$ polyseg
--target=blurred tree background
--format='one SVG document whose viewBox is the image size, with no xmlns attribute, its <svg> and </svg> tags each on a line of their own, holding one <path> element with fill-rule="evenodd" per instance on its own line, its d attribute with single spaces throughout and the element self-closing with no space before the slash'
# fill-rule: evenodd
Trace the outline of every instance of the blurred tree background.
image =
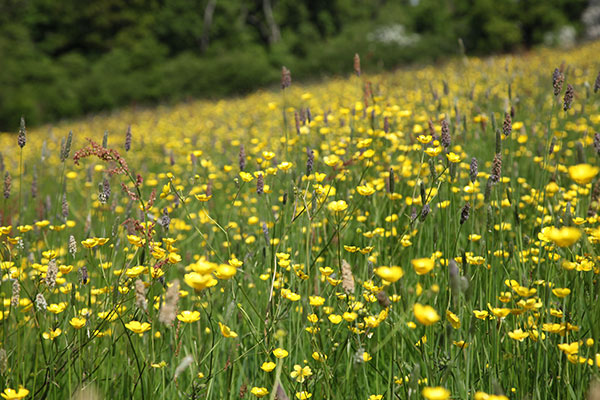
<svg viewBox="0 0 600 400">
<path fill-rule="evenodd" d="M 436 61 L 459 51 L 459 37 L 468 54 L 485 54 L 523 49 L 540 44 L 556 44 L 582 36 L 585 30 L 580 18 L 589 5 L 587 0 L 355 0 L 111 0 L 92 1 L 71 0 L 0 0 L 0 130 L 16 131 L 21 114 L 25 116 L 30 125 L 126 105 L 176 101 L 192 97 L 212 97 L 241 93 L 278 82 L 282 64 L 290 68 L 294 79 L 311 78 L 351 72 L 353 53 L 360 53 L 363 68 L 372 71 L 393 68 L 403 64 Z"/>
</svg>

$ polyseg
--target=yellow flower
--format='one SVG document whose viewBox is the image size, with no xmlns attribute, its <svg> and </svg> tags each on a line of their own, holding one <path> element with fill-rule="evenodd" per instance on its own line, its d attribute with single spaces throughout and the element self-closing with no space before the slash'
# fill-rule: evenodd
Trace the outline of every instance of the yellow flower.
<svg viewBox="0 0 600 400">
<path fill-rule="evenodd" d="M 434 324 L 440 320 L 440 316 L 438 314 L 435 309 L 428 305 L 424 306 L 419 303 L 415 303 L 413 307 L 413 312 L 416 318 L 420 323 L 424 325 L 429 326 Z"/>
<path fill-rule="evenodd" d="M 571 290 L 568 288 L 554 288 L 556 289 L 552 289 L 552 293 L 556 296 L 560 298 L 561 298 L 565 297 L 571 293 Z"/>
<path fill-rule="evenodd" d="M 270 392 L 264 387 L 253 387 L 250 392 L 251 393 L 256 396 L 256 397 L 261 398 L 267 395 Z"/>
<path fill-rule="evenodd" d="M 296 379 L 297 382 L 301 383 L 305 381 L 305 378 L 312 375 L 312 371 L 310 367 L 311 366 L 307 366 L 301 367 L 300 365 L 296 364 L 295 366 L 294 364 L 294 371 L 291 372 L 290 375 L 292 378 Z"/>
<path fill-rule="evenodd" d="M 442 149 L 442 147 L 441 146 L 438 146 L 434 147 L 428 147 L 425 149 L 425 153 L 430 156 L 432 157 L 436 157 L 437 156 L 441 153 Z"/>
<path fill-rule="evenodd" d="M 511 309 L 507 308 L 496 308 L 492 307 L 490 303 L 488 303 L 488 309 L 498 318 L 505 318 L 511 311 Z"/>
<path fill-rule="evenodd" d="M 285 161 L 277 165 L 278 169 L 285 171 L 289 170 L 293 165 L 293 163 Z"/>
<path fill-rule="evenodd" d="M 342 320 L 342 316 L 341 316 L 337 314 L 332 314 L 328 316 L 329 321 L 333 324 L 339 324 Z"/>
<path fill-rule="evenodd" d="M 135 235 L 127 235 L 128 240 L 130 244 L 134 245 L 137 247 L 141 247 L 144 245 L 145 241 L 146 240 Z"/>
<path fill-rule="evenodd" d="M 396 266 L 388 267 L 384 266 L 378 268 L 374 271 L 380 278 L 388 282 L 394 283 L 400 279 L 404 274 L 403 268 Z"/>
<path fill-rule="evenodd" d="M 263 158 L 268 161 L 269 161 L 275 157 L 275 153 L 270 151 L 263 151 L 262 154 Z"/>
<path fill-rule="evenodd" d="M 133 278 L 137 277 L 142 274 L 146 272 L 146 267 L 144 266 L 134 266 L 136 267 L 128 268 L 125 272 L 125 273 L 128 277 Z"/>
<path fill-rule="evenodd" d="M 177 319 L 185 323 L 192 323 L 198 321 L 200 318 L 200 312 L 198 311 L 192 311 L 184 310 L 177 315 Z"/>
<path fill-rule="evenodd" d="M 419 259 L 415 259 L 411 261 L 413 267 L 418 275 L 423 275 L 429 273 L 433 268 L 435 263 L 433 259 L 429 258 L 421 258 Z"/>
<path fill-rule="evenodd" d="M 375 188 L 368 184 L 360 186 L 357 186 L 356 191 L 362 196 L 369 196 L 375 193 Z"/>
<path fill-rule="evenodd" d="M 73 317 L 69 322 L 71 326 L 72 326 L 76 329 L 81 329 L 86 323 L 86 319 L 83 318 Z"/>
<path fill-rule="evenodd" d="M 184 278 L 185 283 L 197 290 L 202 290 L 208 287 L 215 286 L 218 282 L 212 275 L 208 274 L 201 274 L 196 272 L 192 272 L 185 275 Z"/>
<path fill-rule="evenodd" d="M 237 271 L 236 267 L 233 266 L 229 264 L 222 264 L 217 267 L 217 268 L 215 272 L 215 275 L 218 279 L 225 280 L 232 278 L 236 273 Z"/>
<path fill-rule="evenodd" d="M 61 335 L 62 331 L 60 328 L 58 328 L 54 330 L 50 330 L 49 332 L 44 332 L 42 335 L 43 338 L 47 340 L 53 340 L 60 335 Z"/>
<path fill-rule="evenodd" d="M 305 400 L 310 398 L 311 396 L 312 398 L 312 393 L 309 393 L 305 391 L 300 391 L 302 392 L 297 392 L 295 396 L 296 396 L 297 399 L 301 400 Z"/>
<path fill-rule="evenodd" d="M 29 393 L 30 391 L 21 386 L 20 386 L 18 390 L 15 390 L 10 388 L 6 388 L 3 393 L 0 394 L 4 399 L 9 400 L 17 400 L 25 398 Z"/>
<path fill-rule="evenodd" d="M 243 265 L 243 261 L 239 260 L 235 257 L 233 257 L 227 261 L 230 266 L 236 267 L 234 268 L 239 268 Z"/>
<path fill-rule="evenodd" d="M 46 220 L 42 220 L 42 221 L 35 222 L 35 225 L 40 228 L 43 228 L 48 226 L 49 224 L 50 226 L 50 221 Z"/>
<path fill-rule="evenodd" d="M 462 349 L 467 348 L 469 345 L 469 343 L 467 343 L 463 340 L 459 340 L 461 341 L 453 341 L 453 344 L 458 347 Z"/>
<path fill-rule="evenodd" d="M 514 340 L 520 341 L 521 342 L 528 337 L 529 337 L 529 333 L 521 331 L 523 330 L 521 329 L 516 329 L 516 330 L 509 332 L 508 331 L 508 336 Z"/>
<path fill-rule="evenodd" d="M 249 182 L 253 180 L 254 179 L 253 175 L 244 171 L 241 171 L 239 174 L 239 175 L 244 182 Z"/>
<path fill-rule="evenodd" d="M 484 392 L 478 391 L 480 392 L 476 392 L 474 396 L 474 400 L 508 400 L 510 399 L 506 396 L 502 395 L 490 395 Z M 514 125 L 513 128 L 514 130 Z"/>
<path fill-rule="evenodd" d="M 178 254 L 174 252 L 171 252 L 167 257 L 167 262 L 168 260 L 169 264 L 177 264 L 180 260 L 181 262 L 181 256 Z M 157 268 L 152 268 L 155 269 Z"/>
<path fill-rule="evenodd" d="M 546 237 L 560 247 L 567 247 L 572 245 L 578 241 L 581 236 L 581 231 L 574 227 L 564 227 L 560 228 L 551 227 L 545 234 Z"/>
<path fill-rule="evenodd" d="M 160 369 L 164 368 L 167 364 L 164 360 L 157 363 L 151 363 L 151 367 L 156 369 Z"/>
<path fill-rule="evenodd" d="M 220 330 L 223 336 L 227 338 L 235 338 L 239 335 L 237 333 L 233 331 L 227 326 L 219 322 L 219 324 Z"/>
<path fill-rule="evenodd" d="M 275 348 L 277 349 L 273 350 L 273 353 L 275 357 L 281 359 L 287 357 L 289 353 L 285 349 L 279 348 Z"/>
<path fill-rule="evenodd" d="M 138 321 L 132 321 L 126 324 L 125 323 L 125 327 L 130 330 L 141 335 L 142 334 L 147 331 L 151 328 L 151 324 L 146 322 L 141 323 Z"/>
<path fill-rule="evenodd" d="M 446 313 L 446 317 L 454 329 L 459 329 L 461 325 L 460 318 L 449 310 L 447 310 Z"/>
<path fill-rule="evenodd" d="M 368 149 L 360 154 L 360 159 L 369 158 L 373 157 L 375 155 L 375 151 L 372 149 Z"/>
<path fill-rule="evenodd" d="M 325 300 L 323 297 L 319 296 L 309 296 L 309 302 L 311 306 L 316 307 L 322 306 L 324 304 Z"/>
<path fill-rule="evenodd" d="M 18 229 L 20 233 L 25 233 L 30 231 L 34 228 L 30 225 L 21 225 L 23 226 L 18 226 L 17 229 Z"/>
<path fill-rule="evenodd" d="M 269 361 L 270 362 L 264 362 L 261 366 L 260 368 L 265 371 L 267 372 L 271 372 L 276 366 L 277 365 L 273 362 Z"/>
<path fill-rule="evenodd" d="M 62 303 L 55 304 L 51 304 L 47 307 L 47 311 L 48 311 L 54 314 L 58 314 L 63 312 L 66 308 L 67 307 L 67 303 L 65 302 L 60 302 Z"/>
<path fill-rule="evenodd" d="M 337 212 L 341 212 L 347 209 L 348 207 L 347 203 L 343 200 L 338 200 L 340 201 L 333 201 L 328 204 L 328 208 L 330 211 Z"/>
<path fill-rule="evenodd" d="M 383 397 L 383 395 L 370 395 L 368 399 L 369 400 L 381 400 Z"/>
<path fill-rule="evenodd" d="M 430 143 L 432 140 L 432 136 L 430 135 L 419 135 L 417 138 L 417 139 L 420 143 L 425 144 Z"/>
<path fill-rule="evenodd" d="M 325 164 L 331 167 L 333 167 L 339 163 L 340 162 L 341 162 L 340 158 L 336 155 L 334 155 L 324 156 L 323 160 Z"/>
<path fill-rule="evenodd" d="M 599 167 L 586 164 L 577 164 L 568 168 L 568 172 L 571 179 L 572 179 L 580 185 L 584 185 L 590 183 L 598 173 L 600 169 Z"/>
<path fill-rule="evenodd" d="M 458 163 L 461 161 L 460 156 L 452 152 L 448 152 L 450 153 L 446 154 L 447 159 L 452 163 Z"/>
<path fill-rule="evenodd" d="M 82 245 L 87 248 L 92 248 L 98 245 L 98 242 L 96 238 L 89 238 L 81 242 Z"/>
<path fill-rule="evenodd" d="M 573 355 L 578 353 L 579 349 L 579 342 L 574 342 L 570 343 L 564 343 L 558 344 L 558 348 L 566 354 L 569 355 Z"/>
<path fill-rule="evenodd" d="M 442 387 L 425 387 L 422 392 L 423 397 L 429 400 L 445 400 L 450 398 L 450 392 L 446 389 Z"/>
<path fill-rule="evenodd" d="M 197 194 L 193 196 L 197 199 L 197 200 L 201 202 L 205 202 L 209 201 L 212 197 L 212 195 L 201 194 Z"/>
</svg>

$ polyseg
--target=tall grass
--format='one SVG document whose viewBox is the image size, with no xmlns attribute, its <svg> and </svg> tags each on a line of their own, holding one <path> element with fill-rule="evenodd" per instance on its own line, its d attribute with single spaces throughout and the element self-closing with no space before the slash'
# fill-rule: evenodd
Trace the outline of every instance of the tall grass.
<svg viewBox="0 0 600 400">
<path fill-rule="evenodd" d="M 0 377 L 4 398 L 171 398 L 368 399 L 445 398 L 585 399 L 591 381 L 600 377 L 600 328 L 598 246 L 600 241 L 598 169 L 600 102 L 593 88 L 600 66 L 596 59 L 600 44 L 594 43 L 566 52 L 543 50 L 517 58 L 463 59 L 446 65 L 372 76 L 366 71 L 317 86 L 285 85 L 281 92 L 263 92 L 230 101 L 188 103 L 176 107 L 120 112 L 107 117 L 86 119 L 28 132 L 27 143 L 19 148 L 15 134 L 2 135 L 2 176 L 20 176 L 5 189 L 0 228 L 3 309 L 0 315 Z M 553 69 L 565 83 L 554 95 Z"/>
</svg>

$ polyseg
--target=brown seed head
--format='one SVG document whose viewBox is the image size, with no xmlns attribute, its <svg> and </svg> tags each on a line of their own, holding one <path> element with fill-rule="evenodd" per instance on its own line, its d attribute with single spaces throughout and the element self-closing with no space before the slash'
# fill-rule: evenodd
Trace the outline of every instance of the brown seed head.
<svg viewBox="0 0 600 400">
<path fill-rule="evenodd" d="M 165 296 L 165 300 L 160 310 L 159 315 L 159 321 L 167 325 L 171 325 L 176 317 L 177 309 L 177 305 L 179 298 L 179 280 L 175 279 L 172 283 L 172 285 L 168 288 Z"/>
<path fill-rule="evenodd" d="M 359 56 L 357 52 L 354 56 L 354 70 L 357 76 L 360 76 L 361 74 L 360 56 Z"/>
<path fill-rule="evenodd" d="M 126 152 L 128 152 L 129 151 L 131 147 L 132 137 L 131 125 L 128 125 L 127 131 L 126 132 L 125 143 L 124 147 Z"/>
<path fill-rule="evenodd" d="M 346 260 L 342 260 L 341 270 L 342 274 L 342 287 L 347 294 L 354 293 L 355 289 L 355 283 L 350 264 Z"/>
<path fill-rule="evenodd" d="M 469 174 L 471 182 L 474 183 L 477 178 L 478 174 L 478 162 L 476 158 L 474 156 L 471 161 L 470 166 Z"/>
<path fill-rule="evenodd" d="M 441 123 L 441 143 L 443 147 L 447 150 L 450 147 L 451 143 L 451 138 L 449 130 L 449 125 L 447 119 L 443 119 Z"/>
<path fill-rule="evenodd" d="M 554 71 L 553 76 L 553 80 L 554 96 L 558 96 L 560 94 L 564 80 L 564 76 L 558 68 L 557 67 Z"/>
<path fill-rule="evenodd" d="M 462 209 L 460 219 L 460 225 L 464 224 L 468 219 L 470 214 L 470 204 L 471 203 L 467 202 Z"/>
<path fill-rule="evenodd" d="M 146 290 L 145 285 L 143 281 L 139 279 L 138 278 L 135 282 L 135 292 L 136 306 L 141 309 L 145 311 L 147 310 Z"/>
<path fill-rule="evenodd" d="M 571 107 L 574 97 L 574 89 L 572 85 L 568 83 L 565 93 L 563 101 L 563 109 L 566 113 Z"/>
<path fill-rule="evenodd" d="M 500 153 L 496 153 L 493 160 L 490 178 L 493 184 L 498 183 L 501 177 L 502 160 L 502 156 Z"/>
<path fill-rule="evenodd" d="M 281 89 L 285 89 L 291 86 L 291 75 L 290 70 L 289 70 L 284 66 L 282 67 L 281 80 Z"/>
<path fill-rule="evenodd" d="M 18 145 L 21 149 L 25 146 L 26 142 L 26 130 L 24 117 L 21 117 L 20 123 L 20 127 L 18 137 Z"/>
<path fill-rule="evenodd" d="M 11 177 L 8 171 L 5 172 L 4 187 L 4 198 L 7 199 L 10 197 L 11 185 Z"/>
<path fill-rule="evenodd" d="M 505 113 L 505 118 L 503 124 L 503 133 L 506 137 L 510 135 L 512 131 L 512 121 L 510 113 Z"/>
</svg>

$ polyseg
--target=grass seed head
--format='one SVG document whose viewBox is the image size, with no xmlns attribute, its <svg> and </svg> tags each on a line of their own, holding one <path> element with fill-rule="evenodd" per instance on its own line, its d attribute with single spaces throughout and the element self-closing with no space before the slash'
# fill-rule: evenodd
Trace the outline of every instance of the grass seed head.
<svg viewBox="0 0 600 400">
<path fill-rule="evenodd" d="M 291 86 L 291 71 L 284 66 L 282 67 L 281 78 L 281 87 L 283 90 Z"/>
<path fill-rule="evenodd" d="M 20 127 L 18 137 L 17 139 L 18 145 L 21 149 L 26 145 L 26 130 L 25 121 L 24 117 L 21 117 L 20 123 Z"/>
<path fill-rule="evenodd" d="M 68 245 L 68 250 L 72 257 L 75 257 L 75 255 L 77 252 L 77 244 L 75 239 L 73 235 L 70 235 Z"/>
<path fill-rule="evenodd" d="M 7 171 L 5 172 L 4 185 L 4 198 L 7 199 L 10 197 L 11 187 L 11 182 L 12 182 L 10 173 Z"/>
<path fill-rule="evenodd" d="M 451 143 L 451 138 L 449 130 L 449 125 L 447 119 L 444 118 L 441 123 L 441 143 L 443 147 L 447 150 L 450 147 Z"/>
<path fill-rule="evenodd" d="M 176 318 L 177 310 L 177 306 L 179 299 L 179 289 L 180 287 L 179 280 L 175 279 L 172 283 L 172 285 L 168 288 L 165 296 L 165 300 L 160 310 L 159 315 L 159 321 L 167 325 L 171 325 Z"/>
<path fill-rule="evenodd" d="M 350 264 L 346 260 L 342 260 L 341 268 L 342 276 L 342 287 L 347 294 L 354 293 L 355 289 L 355 283 Z"/>
<path fill-rule="evenodd" d="M 384 308 L 388 308 L 391 304 L 391 302 L 389 298 L 384 290 L 380 290 L 376 295 L 377 300 L 380 306 Z"/>
<path fill-rule="evenodd" d="M 53 259 L 49 261 L 47 271 L 46 270 L 45 282 L 46 286 L 50 289 L 53 289 L 56 283 L 56 281 L 58 270 L 56 259 Z"/>
<path fill-rule="evenodd" d="M 238 162 L 240 171 L 244 171 L 245 170 L 246 162 L 246 155 L 244 145 L 241 145 L 238 157 Z"/>
<path fill-rule="evenodd" d="M 564 76 L 561 71 L 557 68 L 556 67 L 553 73 L 553 80 L 554 96 L 558 96 L 562 90 L 562 86 L 564 81 Z"/>
<path fill-rule="evenodd" d="M 12 286 L 11 307 L 15 308 L 18 307 L 20 298 L 20 293 L 21 287 L 19 282 L 16 278 L 13 282 Z"/>
<path fill-rule="evenodd" d="M 474 157 L 473 156 L 470 165 L 469 174 L 470 180 L 473 184 L 476 180 L 478 175 L 478 162 L 476 158 Z"/>
<path fill-rule="evenodd" d="M 470 214 L 470 204 L 468 201 L 463 207 L 461 212 L 460 219 L 460 225 L 464 224 L 468 219 Z"/>
<path fill-rule="evenodd" d="M 502 161 L 502 156 L 500 153 L 496 153 L 493 160 L 492 165 L 490 177 L 492 183 L 494 184 L 499 182 L 501 177 Z"/>
<path fill-rule="evenodd" d="M 572 85 L 568 83 L 563 100 L 563 110 L 566 112 L 571 108 L 574 97 L 574 89 Z"/>
<path fill-rule="evenodd" d="M 356 54 L 355 52 L 353 63 L 354 71 L 357 76 L 360 76 L 361 74 L 361 70 L 360 57 L 357 52 Z"/>
<path fill-rule="evenodd" d="M 258 195 L 262 195 L 264 192 L 264 176 L 261 172 L 261 174 L 258 174 L 256 185 L 256 192 Z"/>
<path fill-rule="evenodd" d="M 132 137 L 131 125 L 128 125 L 128 126 L 125 137 L 125 142 L 124 147 L 126 152 L 128 152 L 129 151 L 131 147 Z"/>
<path fill-rule="evenodd" d="M 505 112 L 505 118 L 503 124 L 503 133 L 505 137 L 511 136 L 510 135 L 512 131 L 512 123 L 511 114 L 507 112 L 506 114 Z"/>
<path fill-rule="evenodd" d="M 307 157 L 306 172 L 306 176 L 309 176 L 311 173 L 313 169 L 314 161 L 314 151 L 309 147 L 307 147 Z"/>
<path fill-rule="evenodd" d="M 46 311 L 47 307 L 47 303 L 45 298 L 42 293 L 38 293 L 36 296 L 35 301 L 36 307 L 38 311 Z"/>
<path fill-rule="evenodd" d="M 137 279 L 135 282 L 135 292 L 136 306 L 140 309 L 144 311 L 148 310 L 147 309 L 146 290 L 143 280 Z"/>
</svg>

